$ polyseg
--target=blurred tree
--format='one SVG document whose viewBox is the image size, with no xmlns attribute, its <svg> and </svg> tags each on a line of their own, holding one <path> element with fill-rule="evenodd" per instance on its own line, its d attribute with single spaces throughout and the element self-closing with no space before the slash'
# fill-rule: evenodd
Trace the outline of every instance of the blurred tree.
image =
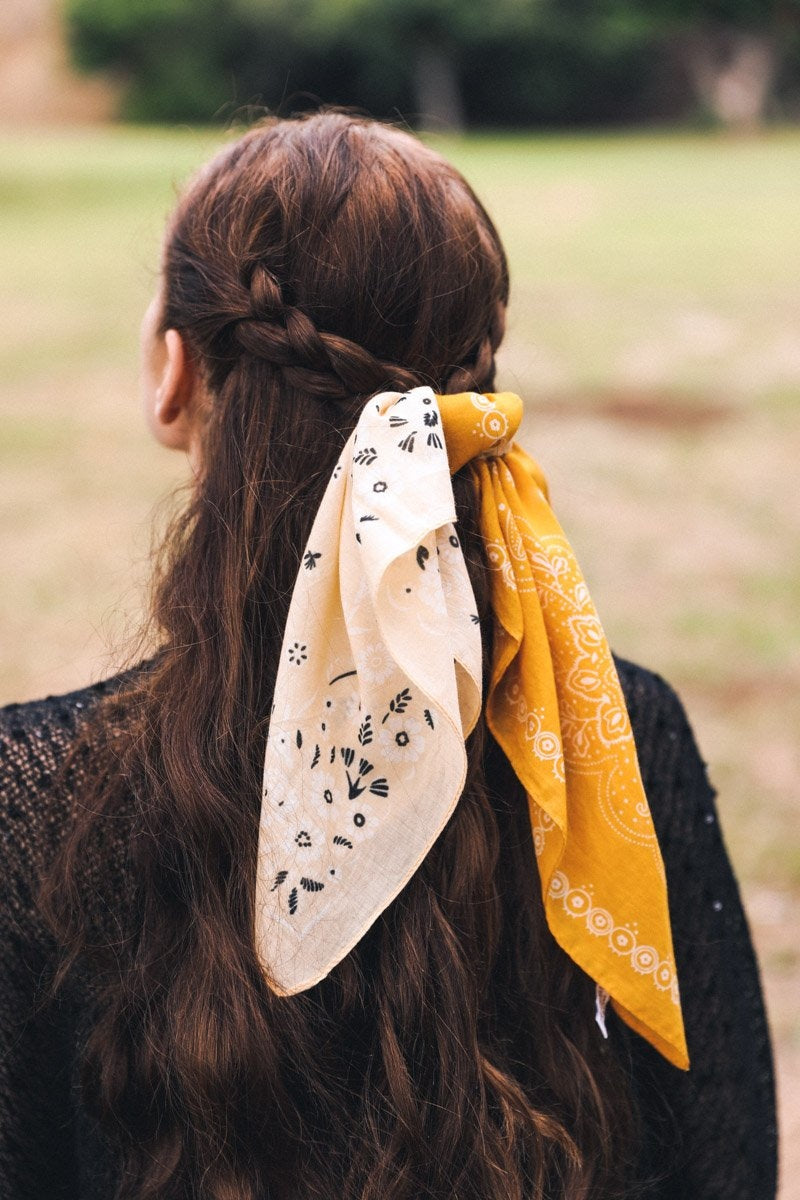
<svg viewBox="0 0 800 1200">
<path fill-rule="evenodd" d="M 641 103 L 658 50 L 644 0 L 578 0 L 453 0 L 306 0 L 307 23 L 319 38 L 334 37 L 339 45 L 360 45 L 372 62 L 404 81 L 413 98 L 412 120 L 433 129 L 457 129 L 464 124 L 495 125 L 590 123 L 630 118 Z"/>
<path fill-rule="evenodd" d="M 725 125 L 743 128 L 757 126 L 764 119 L 784 61 L 790 57 L 800 29 L 800 0 L 609 0 L 610 6 L 624 16 L 630 14 L 645 15 L 654 33 L 662 35 L 671 45 L 673 56 L 684 65 L 698 102 L 715 119 Z"/>
<path fill-rule="evenodd" d="M 211 121 L 228 118 L 243 105 L 279 107 L 288 95 L 295 107 L 312 107 L 321 100 L 354 104 L 358 102 L 365 51 L 356 37 L 350 44 L 340 36 L 336 22 L 317 20 L 322 8 L 313 0 L 63 0 L 68 38 L 75 64 L 85 71 L 107 71 L 122 84 L 122 116 L 132 120 Z M 398 98 L 397 75 L 386 72 L 383 87 L 379 79 L 367 79 L 366 99 L 383 112 L 393 103 L 410 100 L 401 87 Z M 298 89 L 309 88 L 309 95 L 298 95 Z"/>
<path fill-rule="evenodd" d="M 111 71 L 124 85 L 124 115 L 135 119 L 210 120 L 228 117 L 242 105 L 313 107 L 321 101 L 360 106 L 377 115 L 406 115 L 415 123 L 439 129 L 476 125 L 597 124 L 653 115 L 686 115 L 697 101 L 715 119 L 729 124 L 752 125 L 762 118 L 776 84 L 783 56 L 797 74 L 798 57 L 784 51 L 795 44 L 800 0 L 496 0 L 490 5 L 481 0 L 64 0 L 75 61 L 86 69 Z M 665 100 L 654 100 L 658 76 L 670 78 Z"/>
<path fill-rule="evenodd" d="M 358 41 L 372 58 L 385 59 L 389 46 L 394 60 L 407 75 L 413 92 L 414 116 L 420 124 L 439 129 L 461 129 L 465 122 L 464 69 L 471 53 L 487 45 L 511 45 L 520 40 L 529 42 L 537 27 L 539 14 L 545 7 L 546 0 L 493 0 L 492 4 L 477 0 L 310 0 L 308 14 L 317 34 L 332 34 L 340 42 Z"/>
</svg>

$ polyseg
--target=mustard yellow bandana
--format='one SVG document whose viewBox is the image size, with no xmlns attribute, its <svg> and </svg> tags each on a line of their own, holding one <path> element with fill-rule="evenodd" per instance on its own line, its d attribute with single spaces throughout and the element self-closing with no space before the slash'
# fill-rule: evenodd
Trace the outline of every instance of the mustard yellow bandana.
<svg viewBox="0 0 800 1200">
<path fill-rule="evenodd" d="M 257 952 L 271 988 L 282 995 L 304 990 L 321 980 L 349 952 L 413 875 L 448 820 L 462 792 L 466 775 L 465 740 L 479 717 L 481 702 L 481 642 L 476 606 L 457 532 L 451 473 L 470 463 L 492 575 L 495 637 L 486 719 L 527 794 L 545 911 L 550 930 L 565 952 L 597 983 L 599 1027 L 608 997 L 620 1016 L 676 1066 L 687 1069 L 688 1061 L 671 940 L 664 869 L 641 779 L 627 712 L 610 651 L 574 555 L 548 503 L 546 484 L 538 466 L 511 440 L 521 421 L 522 401 L 511 393 L 437 396 L 427 387 L 404 393 L 383 393 L 368 401 L 330 479 L 305 550 L 290 604 L 266 747 L 256 886 L 255 933 Z"/>
</svg>

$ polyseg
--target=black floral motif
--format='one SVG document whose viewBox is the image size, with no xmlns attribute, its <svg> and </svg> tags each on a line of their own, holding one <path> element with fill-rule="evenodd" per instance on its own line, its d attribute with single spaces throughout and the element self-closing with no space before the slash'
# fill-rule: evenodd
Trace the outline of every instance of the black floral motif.
<svg viewBox="0 0 800 1200">
<path fill-rule="evenodd" d="M 470 619 L 473 624 L 480 624 L 480 619 L 478 614 L 470 614 Z"/>
<path fill-rule="evenodd" d="M 398 443 L 400 449 L 410 453 L 414 451 L 415 441 L 417 435 L 417 431 L 413 430 L 404 438 Z"/>
<path fill-rule="evenodd" d="M 343 836 L 338 834 L 334 836 L 332 840 L 335 845 L 339 845 L 343 846 L 347 848 L 353 848 L 353 844 L 350 840 Z"/>
<path fill-rule="evenodd" d="M 274 882 L 270 890 L 275 891 L 280 885 L 284 883 L 288 875 L 288 870 L 281 870 L 276 874 Z"/>
<path fill-rule="evenodd" d="M 430 397 L 423 397 L 422 401 L 423 405 L 427 406 L 431 405 L 432 401 Z"/>
<path fill-rule="evenodd" d="M 360 812 L 356 812 L 353 817 L 354 824 L 358 827 L 363 827 L 366 819 L 364 815 Z"/>
<path fill-rule="evenodd" d="M 426 722 L 430 728 L 434 728 L 434 723 L 433 716 L 429 708 L 425 708 L 423 711 L 424 718 Z"/>
<path fill-rule="evenodd" d="M 364 758 L 360 759 L 357 772 L 355 778 L 351 778 L 350 769 L 354 759 L 354 752 L 349 748 L 343 748 L 341 752 L 346 766 L 346 776 L 348 784 L 348 799 L 353 800 L 367 790 L 367 784 L 362 781 L 374 770 L 373 764 Z"/>
<path fill-rule="evenodd" d="M 304 556 L 304 560 L 303 560 L 305 568 L 310 570 L 315 568 L 319 559 L 321 558 L 321 552 L 313 552 L 308 550 Z"/>
<path fill-rule="evenodd" d="M 368 714 L 360 725 L 358 733 L 358 740 L 361 746 L 369 745 L 373 739 L 373 731 L 371 721 L 371 716 Z"/>
<path fill-rule="evenodd" d="M 408 424 L 407 418 L 394 415 L 389 416 L 389 425 L 393 428 L 400 427 Z"/>
<path fill-rule="evenodd" d="M 288 902 L 288 907 L 290 915 L 294 915 L 297 909 L 298 899 L 297 887 L 293 887 L 289 893 Z"/>
<path fill-rule="evenodd" d="M 312 843 L 310 835 L 306 830 L 302 829 L 295 835 L 294 842 L 300 847 L 306 848 L 311 847 Z"/>
<path fill-rule="evenodd" d="M 391 713 L 404 713 L 408 705 L 412 701 L 412 696 L 408 688 L 403 688 L 401 692 L 397 693 L 395 697 L 390 701 L 388 710 L 382 719 L 382 723 L 385 723 Z"/>
<path fill-rule="evenodd" d="M 417 548 L 416 555 L 416 561 L 419 568 L 425 571 L 425 565 L 430 556 L 429 550 L 422 544 Z"/>
<path fill-rule="evenodd" d="M 351 773 L 351 768 L 355 761 L 355 751 L 350 747 L 340 747 L 340 753 L 346 768 L 345 772 L 348 786 L 348 799 L 355 800 L 367 790 L 378 796 L 385 797 L 389 795 L 389 782 L 383 777 L 374 779 L 368 786 L 365 781 L 367 776 L 371 774 L 374 769 L 374 765 L 362 756 L 359 760 L 355 778 Z"/>
<path fill-rule="evenodd" d="M 365 514 L 360 517 L 359 520 L 360 523 L 369 522 L 374 522 L 379 520 L 380 518 L 373 514 Z"/>
<path fill-rule="evenodd" d="M 430 432 L 427 437 L 427 445 L 440 449 L 441 449 L 443 445 L 441 438 L 436 432 Z"/>
<path fill-rule="evenodd" d="M 334 799 L 331 789 L 325 789 L 323 793 L 323 798 L 327 804 L 332 804 Z"/>
<path fill-rule="evenodd" d="M 408 733 L 404 730 L 399 730 L 395 736 L 395 741 L 398 746 L 405 747 L 409 744 L 410 740 Z"/>
<path fill-rule="evenodd" d="M 289 661 L 295 665 L 299 665 L 307 659 L 307 645 L 296 642 L 288 648 L 288 653 Z"/>
<path fill-rule="evenodd" d="M 436 427 L 439 423 L 439 418 L 437 413 L 434 411 L 423 415 L 424 424 L 429 427 Z"/>
<path fill-rule="evenodd" d="M 363 447 L 354 457 L 354 461 L 360 465 L 372 465 L 376 460 L 378 456 L 374 447 Z"/>
<path fill-rule="evenodd" d="M 314 754 L 310 765 L 310 769 L 313 769 L 318 763 L 320 759 L 320 748 L 319 744 L 316 744 Z"/>
<path fill-rule="evenodd" d="M 380 480 L 373 483 L 373 491 L 378 494 L 386 492 L 388 485 L 385 481 Z"/>
<path fill-rule="evenodd" d="M 301 877 L 300 882 L 301 887 L 306 891 L 311 892 L 319 892 L 325 887 L 324 883 L 307 877 Z"/>
</svg>

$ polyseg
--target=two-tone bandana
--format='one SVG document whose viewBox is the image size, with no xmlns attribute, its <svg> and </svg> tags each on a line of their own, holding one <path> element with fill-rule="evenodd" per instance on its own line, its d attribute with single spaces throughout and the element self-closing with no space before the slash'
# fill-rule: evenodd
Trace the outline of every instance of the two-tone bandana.
<svg viewBox="0 0 800 1200">
<path fill-rule="evenodd" d="M 369 399 L 330 479 L 305 549 L 291 601 L 277 677 L 265 761 L 256 886 L 255 933 L 259 957 L 272 990 L 289 995 L 318 983 L 353 948 L 418 868 L 458 803 L 466 777 L 465 739 L 476 724 L 481 708 L 481 633 L 474 597 L 458 535 L 451 474 L 467 465 L 478 495 L 481 527 L 490 564 L 495 635 L 485 719 L 527 793 L 547 925 L 562 948 L 597 983 L 600 1026 L 607 997 L 625 1021 L 679 1068 L 689 1067 L 674 961 L 663 864 L 641 779 L 629 718 L 608 644 L 571 548 L 549 505 L 542 471 L 512 440 L 521 420 L 522 402 L 511 393 L 438 395 L 421 386 L 406 393 L 383 393 Z"/>
</svg>

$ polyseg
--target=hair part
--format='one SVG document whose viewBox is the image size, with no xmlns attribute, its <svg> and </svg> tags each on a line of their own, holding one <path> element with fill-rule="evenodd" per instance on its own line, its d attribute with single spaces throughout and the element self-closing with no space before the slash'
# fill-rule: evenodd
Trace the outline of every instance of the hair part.
<svg viewBox="0 0 800 1200">
<path fill-rule="evenodd" d="M 291 998 L 272 994 L 258 965 L 252 930 L 261 769 L 274 682 L 292 587 L 322 491 L 366 398 L 378 390 L 428 384 L 440 392 L 491 389 L 508 288 L 506 258 L 488 215 L 461 176 L 435 153 L 401 131 L 334 111 L 263 124 L 221 151 L 191 183 L 170 224 L 164 251 L 162 327 L 181 330 L 207 384 L 202 464 L 188 507 L 172 523 L 155 573 L 152 614 L 159 654 L 97 712 L 71 762 L 79 795 L 74 820 L 42 889 L 41 906 L 65 950 L 55 989 L 80 960 L 90 964 L 99 1004 L 82 1063 L 83 1096 L 123 1156 L 118 1200 L 168 1200 L 201 1195 L 209 1200 L 326 1200 L 334 1193 L 346 1200 L 530 1200 L 620 1197 L 626 1193 L 632 1114 L 621 1071 L 592 1023 L 593 984 L 556 945 L 545 924 L 524 793 L 481 718 L 467 742 L 469 776 L 455 813 L 414 877 L 350 954 L 319 985 Z M 486 670 L 493 631 L 487 567 L 470 480 L 461 472 L 453 479 L 461 538 L 481 620 Z M 124 886 L 101 864 L 121 826 L 125 831 Z"/>
</svg>

